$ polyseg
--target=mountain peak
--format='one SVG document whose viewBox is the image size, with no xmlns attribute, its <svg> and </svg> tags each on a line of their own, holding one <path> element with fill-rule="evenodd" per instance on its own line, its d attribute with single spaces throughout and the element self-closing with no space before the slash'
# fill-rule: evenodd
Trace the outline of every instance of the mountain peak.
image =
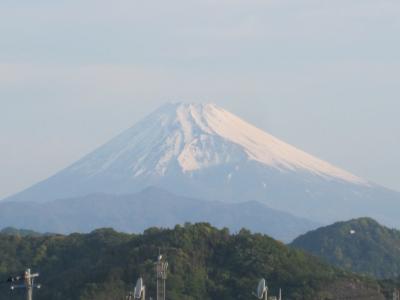
<svg viewBox="0 0 400 300">
<path fill-rule="evenodd" d="M 147 178 L 157 176 L 164 176 L 168 173 L 188 173 L 228 165 L 240 165 L 247 162 L 253 162 L 284 173 L 303 172 L 330 180 L 337 180 L 364 185 L 369 185 L 366 181 L 297 149 L 254 126 L 214 104 L 176 102 L 165 104 L 140 122 L 70 167 L 66 171 L 92 177 L 105 173 L 120 177 L 122 173 L 127 178 Z"/>
<path fill-rule="evenodd" d="M 152 132 L 148 136 L 154 133 L 154 123 L 158 128 L 156 141 L 157 147 L 161 146 L 165 150 L 159 162 L 162 166 L 156 171 L 160 174 L 164 174 L 167 170 L 166 165 L 173 161 L 177 162 L 183 172 L 188 172 L 228 163 L 239 163 L 245 160 L 254 161 L 283 172 L 306 171 L 318 176 L 337 179 L 367 185 L 366 181 L 316 158 L 285 143 L 214 104 L 191 103 L 177 102 L 164 105 L 143 121 L 146 126 L 138 126 L 142 129 L 151 127 Z M 138 136 L 137 125 L 130 130 L 133 136 Z"/>
<path fill-rule="evenodd" d="M 149 186 L 161 188 L 178 195 L 230 202 L 246 202 L 252 200 L 259 201 L 273 208 L 321 223 L 362 216 L 370 216 L 391 225 L 399 223 L 396 213 L 400 205 L 398 194 L 368 183 L 362 179 L 308 154 L 280 140 L 268 133 L 248 123 L 237 116 L 214 104 L 188 103 L 177 102 L 164 105 L 138 123 L 70 166 L 51 177 L 7 199 L 11 200 L 44 202 L 61 198 L 77 197 L 95 193 L 121 194 L 138 192 Z"/>
<path fill-rule="evenodd" d="M 185 112 L 192 115 L 201 115 L 207 112 L 216 111 L 222 111 L 224 110 L 216 105 L 217 104 L 211 103 L 186 102 L 179 101 L 174 102 L 168 102 L 161 106 L 152 113 L 155 114 L 175 114 L 179 112 Z"/>
</svg>

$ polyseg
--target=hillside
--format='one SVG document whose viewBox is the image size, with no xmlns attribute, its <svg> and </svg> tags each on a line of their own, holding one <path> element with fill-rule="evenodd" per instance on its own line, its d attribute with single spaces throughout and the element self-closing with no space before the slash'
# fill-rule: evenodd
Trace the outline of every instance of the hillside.
<svg viewBox="0 0 400 300">
<path fill-rule="evenodd" d="M 299 235 L 316 228 L 319 224 L 282 212 L 272 209 L 261 203 L 253 201 L 238 203 L 231 203 L 212 201 L 207 201 L 186 197 L 178 196 L 161 189 L 149 188 L 139 193 L 126 195 L 95 194 L 69 199 L 63 199 L 44 203 L 0 202 L 0 227 L 11 226 L 19 228 L 27 228 L 42 232 L 70 233 L 75 232 L 89 232 L 97 228 L 112 227 L 119 231 L 130 233 L 139 233 L 149 227 L 155 226 L 172 228 L 177 224 L 183 224 L 187 222 L 208 222 L 220 228 L 226 227 L 233 231 L 237 231 L 243 228 L 248 228 L 254 232 L 265 233 L 274 238 L 285 242 L 289 242 Z"/>
<path fill-rule="evenodd" d="M 43 235 L 44 234 L 31 230 L 23 229 L 19 229 L 12 227 L 7 227 L 0 230 L 0 234 L 3 235 L 18 236 L 25 237 L 29 236 L 38 237 Z"/>
<path fill-rule="evenodd" d="M 372 219 L 368 218 L 361 218 L 343 222 L 339 222 L 332 225 L 317 229 L 301 236 L 294 240 L 291 245 L 294 247 L 302 249 L 319 257 L 329 263 L 348 270 L 381 278 L 394 278 L 400 276 L 400 231 L 388 228 L 381 225 Z"/>
<path fill-rule="evenodd" d="M 378 291 L 378 284 L 371 280 L 362 279 L 326 265 L 300 251 L 292 249 L 266 236 L 251 233 L 245 230 L 233 235 L 225 229 L 219 231 L 206 223 L 191 225 L 177 226 L 173 229 L 165 230 L 154 228 L 146 230 L 143 235 L 131 235 L 118 233 L 110 229 L 97 230 L 89 234 L 74 234 L 66 236 L 20 237 L 0 234 L 0 280 L 4 281 L 11 274 L 18 274 L 27 266 L 41 273 L 40 280 L 44 287 L 35 293 L 38 299 L 47 300 L 62 300 L 123 299 L 126 291 L 133 288 L 133 283 L 139 276 L 143 276 L 148 289 L 148 296 L 154 296 L 154 262 L 160 248 L 170 264 L 167 286 L 168 299 L 173 300 L 215 299 L 224 300 L 249 299 L 260 277 L 266 277 L 272 294 L 281 286 L 286 300 L 305 299 L 343 299 L 344 295 L 349 299 L 379 300 L 384 298 Z M 0 299 L 9 299 L 10 295 L 7 284 L 3 284 L 0 293 Z M 11 299 L 24 299 L 20 291 L 14 291 Z"/>
</svg>

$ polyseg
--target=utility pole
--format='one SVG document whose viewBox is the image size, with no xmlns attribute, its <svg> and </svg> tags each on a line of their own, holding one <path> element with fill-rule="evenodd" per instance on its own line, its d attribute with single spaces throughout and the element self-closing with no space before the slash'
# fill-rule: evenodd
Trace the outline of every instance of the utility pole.
<svg viewBox="0 0 400 300">
<path fill-rule="evenodd" d="M 33 289 L 36 288 L 41 288 L 41 284 L 35 285 L 34 282 L 34 278 L 39 277 L 39 273 L 31 273 L 31 269 L 27 269 L 21 276 L 11 277 L 7 280 L 10 282 L 14 282 L 21 281 L 23 280 L 23 284 L 15 285 L 11 285 L 11 290 L 22 288 L 26 289 L 26 299 L 28 300 L 32 300 L 33 298 Z"/>
<path fill-rule="evenodd" d="M 397 289 L 395 289 L 393 293 L 393 300 L 400 300 L 400 291 Z"/>
<path fill-rule="evenodd" d="M 161 254 L 160 254 L 157 261 L 156 266 L 157 289 L 157 295 L 156 300 L 165 300 L 166 298 L 166 283 L 168 266 L 168 262 L 166 262 Z"/>
</svg>

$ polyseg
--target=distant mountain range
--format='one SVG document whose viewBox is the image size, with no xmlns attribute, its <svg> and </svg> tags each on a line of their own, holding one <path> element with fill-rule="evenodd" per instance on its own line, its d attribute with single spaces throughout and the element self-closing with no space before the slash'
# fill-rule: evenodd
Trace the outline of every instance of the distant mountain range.
<svg viewBox="0 0 400 300">
<path fill-rule="evenodd" d="M 42 232 L 70 233 L 75 232 L 89 232 L 97 228 L 111 227 L 119 231 L 140 233 L 147 228 L 154 226 L 172 228 L 177 224 L 183 224 L 187 222 L 208 222 L 220 228 L 226 227 L 235 232 L 244 227 L 255 232 L 260 232 L 285 242 L 289 242 L 302 233 L 317 228 L 320 224 L 269 208 L 263 204 L 255 201 L 236 203 L 213 202 L 178 196 L 157 188 L 149 188 L 139 193 L 128 195 L 93 194 L 83 197 L 58 200 L 44 203 L 26 202 L 0 202 L 0 227 L 11 226 L 19 228 L 27 228 Z"/>
<path fill-rule="evenodd" d="M 110 196 L 85 197 L 91 194 L 102 194 L 119 195 L 137 193 L 149 187 L 157 187 L 186 198 L 193 197 L 211 202 L 203 204 L 203 217 L 216 210 L 215 201 L 233 204 L 229 209 L 238 209 L 256 201 L 270 207 L 266 216 L 272 221 L 272 210 L 279 211 L 276 216 L 284 213 L 316 223 L 328 224 L 336 221 L 365 216 L 372 217 L 386 225 L 400 228 L 400 194 L 371 183 L 293 147 L 249 124 L 227 111 L 212 104 L 194 104 L 176 103 L 163 106 L 134 126 L 70 166 L 47 179 L 6 199 L 17 207 L 17 202 L 48 203 L 42 207 L 61 206 L 60 202 L 48 202 L 63 198 L 66 213 L 74 208 L 76 217 L 83 209 L 84 199 L 92 199 L 92 209 L 99 211 L 105 206 L 103 199 L 116 200 Z M 142 215 L 134 205 L 124 212 L 136 218 L 148 218 L 139 221 L 147 226 L 156 225 L 170 225 L 170 221 L 178 219 L 164 217 L 165 223 L 154 223 L 160 218 L 151 218 L 150 214 Z M 187 220 L 198 220 L 198 210 L 190 210 L 188 202 L 187 210 L 184 215 Z M 94 215 L 86 220 L 88 228 L 96 224 L 105 224 Z M 184 209 L 183 197 L 172 201 L 167 203 L 173 207 Z M 104 220 L 117 219 L 111 214 L 110 205 L 102 213 Z M 62 217 L 51 221 L 64 230 L 70 231 L 74 228 L 61 224 Z M 266 222 L 259 214 L 251 217 L 253 224 Z M 233 218 L 226 215 L 223 219 L 230 227 Z M 275 227 L 287 228 L 282 219 Z M 51 215 L 44 218 L 50 223 Z M 34 210 L 38 204 L 30 204 Z M 338 143 L 337 147 L 347 147 Z M 269 232 L 263 227 L 261 232 Z"/>
<path fill-rule="evenodd" d="M 394 229 L 390 229 L 381 225 L 372 219 L 368 218 L 361 218 L 343 222 L 339 222 L 332 225 L 314 230 L 299 237 L 292 242 L 291 246 L 302 249 L 325 260 L 326 262 L 351 271 L 368 275 L 378 278 L 395 278 L 400 276 L 400 231 Z"/>
</svg>

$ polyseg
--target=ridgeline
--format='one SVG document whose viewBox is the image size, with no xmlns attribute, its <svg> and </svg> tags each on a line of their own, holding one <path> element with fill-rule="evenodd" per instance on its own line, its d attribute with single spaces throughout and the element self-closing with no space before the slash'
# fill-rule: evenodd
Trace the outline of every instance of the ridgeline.
<svg viewBox="0 0 400 300">
<path fill-rule="evenodd" d="M 400 231 L 382 226 L 374 220 L 369 218 L 360 218 L 344 222 L 339 222 L 332 225 L 320 228 L 303 235 L 294 240 L 291 245 L 319 257 L 328 263 L 344 269 L 350 271 L 383 279 L 400 277 Z"/>
<path fill-rule="evenodd" d="M 245 229 L 233 235 L 226 229 L 219 230 L 205 223 L 193 224 L 188 224 L 170 229 L 151 228 L 139 235 L 134 235 L 119 233 L 111 229 L 100 229 L 88 234 L 29 236 L 0 234 L 0 279 L 3 283 L 0 290 L 0 299 L 25 299 L 22 291 L 10 291 L 6 280 L 8 276 L 21 273 L 27 266 L 41 274 L 39 281 L 44 288 L 35 292 L 34 298 L 44 300 L 100 300 L 123 299 L 139 276 L 143 276 L 148 291 L 146 296 L 154 298 L 155 284 L 154 263 L 160 249 L 166 256 L 170 266 L 167 284 L 167 300 L 183 300 L 206 299 L 230 300 L 253 299 L 252 292 L 260 278 L 265 277 L 270 288 L 271 294 L 277 294 L 278 289 L 282 287 L 285 300 L 355 299 L 374 300 L 384 299 L 377 281 L 336 269 L 299 250 L 293 249 L 264 235 L 251 233 Z"/>
</svg>

